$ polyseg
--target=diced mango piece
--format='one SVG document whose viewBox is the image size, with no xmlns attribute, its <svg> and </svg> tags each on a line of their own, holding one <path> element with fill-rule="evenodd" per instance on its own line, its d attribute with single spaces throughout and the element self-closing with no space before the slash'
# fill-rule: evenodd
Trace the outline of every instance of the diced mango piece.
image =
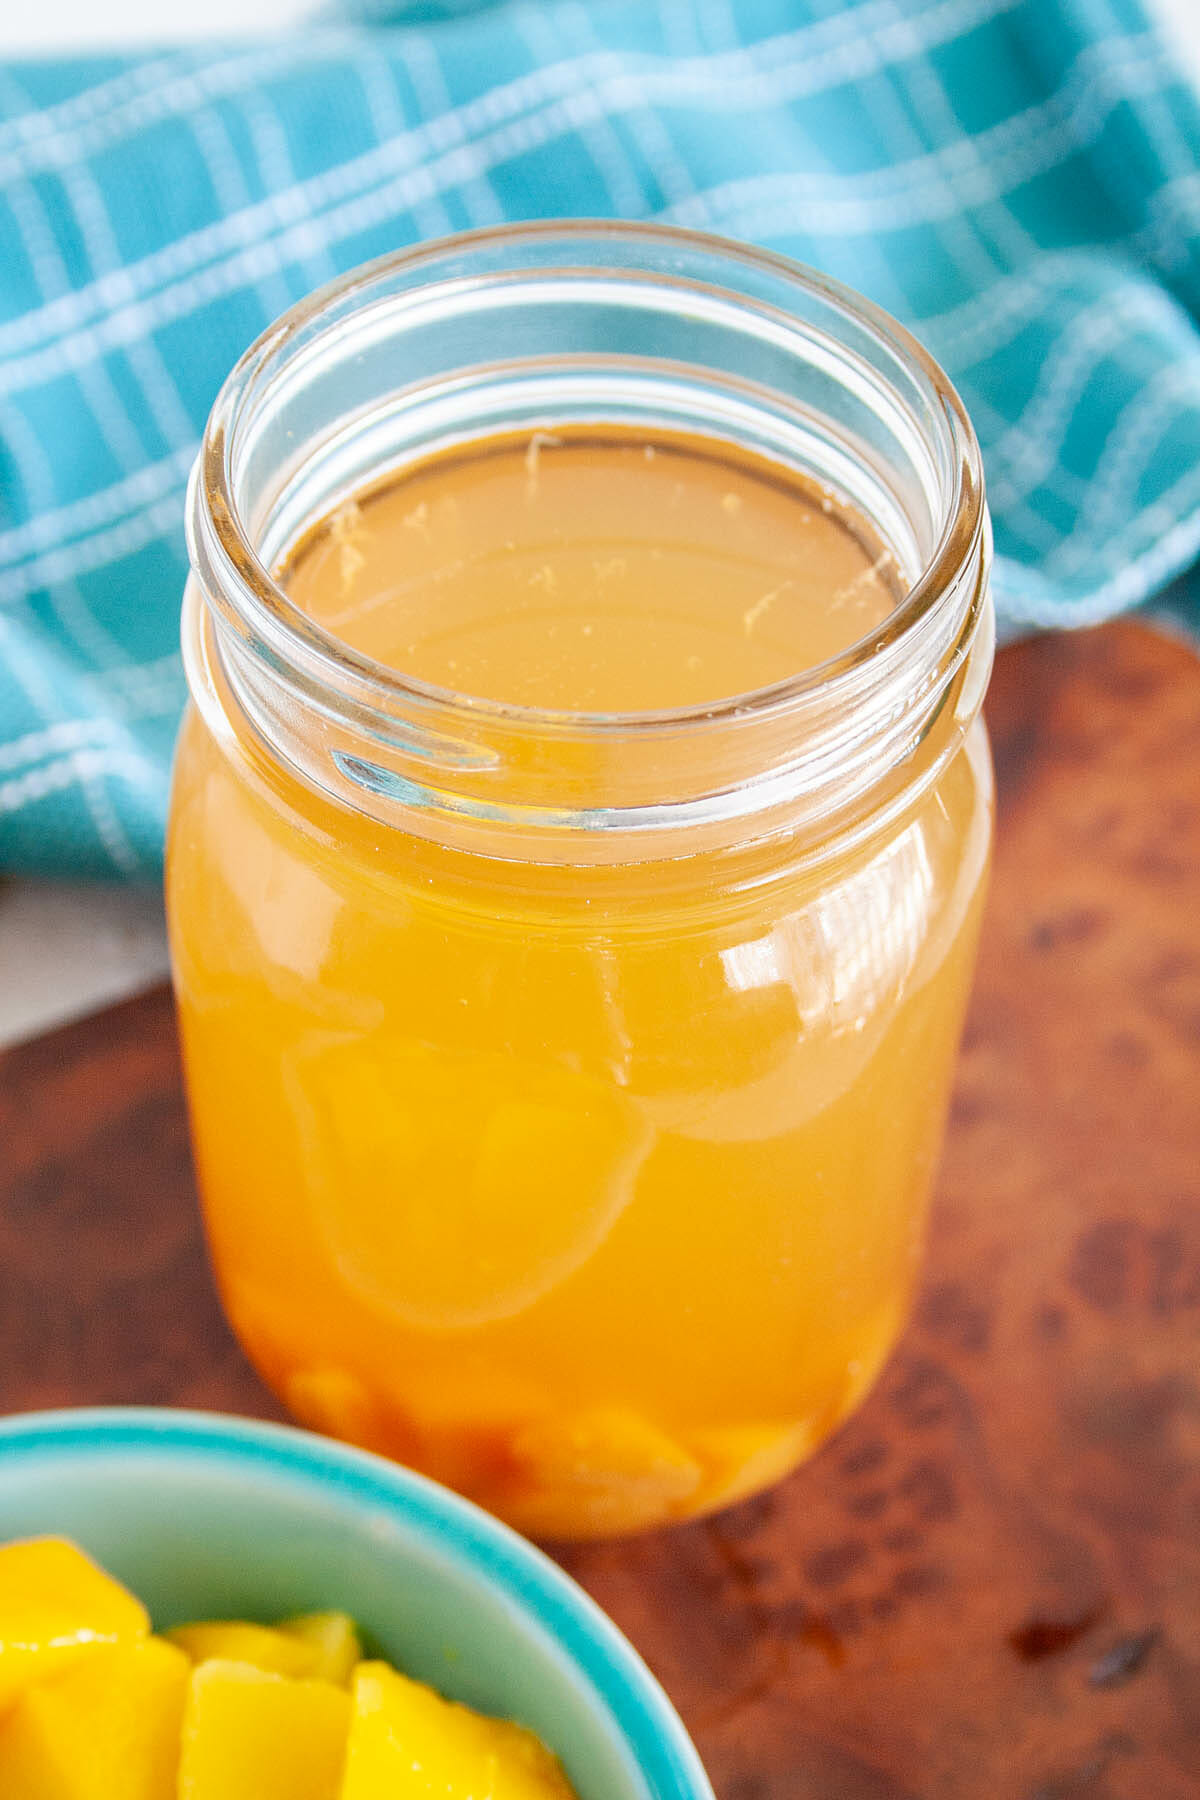
<svg viewBox="0 0 1200 1800">
<path fill-rule="evenodd" d="M 703 1464 L 707 1473 L 695 1501 L 708 1510 L 727 1506 L 775 1483 L 810 1454 L 824 1433 L 808 1421 L 792 1426 L 750 1425 L 691 1432 L 687 1443 Z"/>
<path fill-rule="evenodd" d="M 578 1414 L 572 1418 L 535 1422 L 516 1435 L 510 1448 L 518 1475 L 512 1494 L 503 1496 L 503 1510 L 523 1531 L 542 1536 L 619 1533 L 658 1525 L 679 1512 L 697 1490 L 703 1474 L 700 1464 L 688 1451 L 651 1422 L 624 1408 L 611 1407 Z"/>
<path fill-rule="evenodd" d="M 29 1681 L 42 1679 L 64 1668 L 90 1646 L 144 1638 L 150 1629 L 145 1607 L 71 1543 L 56 1537 L 14 1542 L 0 1548 L 0 1713 Z"/>
<path fill-rule="evenodd" d="M 395 1408 L 385 1408 L 363 1383 L 346 1371 L 330 1366 L 295 1369 L 283 1382 L 283 1397 L 290 1411 L 307 1427 L 399 1461 L 414 1461 L 415 1444 L 411 1427 Z"/>
<path fill-rule="evenodd" d="M 345 1755 L 350 1700 L 344 1690 L 319 1680 L 294 1680 L 233 1662 L 213 1660 L 200 1664 L 192 1672 L 184 1720 L 177 1800 L 337 1800 Z"/>
<path fill-rule="evenodd" d="M 557 1760 L 532 1733 L 511 1722 L 483 1717 L 442 1697 L 380 1662 L 361 1663 L 353 1683 L 353 1710 L 341 1800 L 513 1800 L 574 1800 L 573 1792 Z"/>
<path fill-rule="evenodd" d="M 205 1621 L 173 1627 L 164 1634 L 171 1643 L 178 1646 L 195 1665 L 215 1659 L 245 1664 L 262 1671 L 298 1678 L 319 1675 L 320 1650 L 317 1646 L 280 1629 L 243 1621 Z"/>
<path fill-rule="evenodd" d="M 344 1686 L 348 1684 L 355 1666 L 362 1657 L 362 1649 L 356 1626 L 347 1614 L 335 1610 L 298 1616 L 282 1622 L 279 1628 L 281 1632 L 296 1638 L 316 1652 L 316 1662 L 310 1673 L 315 1677 Z"/>
<path fill-rule="evenodd" d="M 363 1385 L 353 1377 L 334 1367 L 296 1370 L 286 1379 L 284 1397 L 289 1409 L 301 1423 L 313 1429 L 341 1439 L 374 1448 L 378 1437 L 376 1412 Z"/>
<path fill-rule="evenodd" d="M 175 1800 L 181 1725 L 190 1667 L 184 1653 L 156 1638 L 93 1648 L 50 1679 L 29 1684 L 0 1723 L 0 1794 L 11 1800 Z"/>
</svg>

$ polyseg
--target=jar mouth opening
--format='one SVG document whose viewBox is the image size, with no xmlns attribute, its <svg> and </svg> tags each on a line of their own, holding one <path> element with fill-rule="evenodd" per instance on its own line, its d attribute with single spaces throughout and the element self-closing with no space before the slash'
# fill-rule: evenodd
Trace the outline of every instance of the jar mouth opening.
<svg viewBox="0 0 1200 1800">
<path fill-rule="evenodd" d="M 267 643 L 275 656 L 303 667 L 308 681 L 342 690 L 351 682 L 360 702 L 384 710 L 415 704 L 433 714 L 473 719 L 479 725 L 554 734 L 573 730 L 629 738 L 771 717 L 830 695 L 902 648 L 954 588 L 986 530 L 981 457 L 973 429 L 953 385 L 918 340 L 881 308 L 830 277 L 785 257 L 715 235 L 646 223 L 618 223 L 604 220 L 541 221 L 465 232 L 375 260 L 324 286 L 286 312 L 242 355 L 213 406 L 193 475 L 188 524 L 191 553 L 211 600 L 216 589 L 237 630 Z M 822 303 L 883 349 L 922 394 L 942 469 L 939 530 L 906 592 L 881 622 L 841 652 L 765 686 L 680 707 L 614 712 L 562 711 L 478 696 L 421 680 L 353 648 L 296 606 L 260 552 L 239 495 L 239 442 L 255 408 L 270 394 L 288 363 L 338 325 L 357 301 L 368 305 L 383 281 L 405 278 L 414 293 L 435 294 L 453 257 L 486 255 L 489 250 L 525 256 L 524 266 L 483 278 L 521 282 L 533 276 L 647 280 L 683 295 L 718 297 L 770 321 L 775 331 L 803 336 L 800 320 L 778 304 L 665 268 L 673 256 L 718 259 L 727 272 L 762 277 Z M 633 254 L 623 269 L 555 258 L 554 247 L 585 249 L 589 242 L 623 245 Z"/>
</svg>

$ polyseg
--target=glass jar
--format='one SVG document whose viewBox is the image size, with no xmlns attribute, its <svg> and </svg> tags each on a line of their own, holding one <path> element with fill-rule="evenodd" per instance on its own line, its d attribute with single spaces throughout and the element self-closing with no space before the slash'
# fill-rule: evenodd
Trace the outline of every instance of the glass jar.
<svg viewBox="0 0 1200 1800">
<path fill-rule="evenodd" d="M 221 1296 L 247 1353 L 301 1421 L 429 1471 L 532 1534 L 580 1536 L 639 1529 L 716 1508 L 778 1479 L 831 1433 L 873 1383 L 905 1320 L 973 962 L 991 837 L 991 769 L 979 709 L 992 658 L 988 528 L 977 443 L 948 381 L 903 329 L 851 292 L 783 260 L 711 238 L 651 227 L 549 222 L 450 239 L 358 270 L 290 312 L 245 355 L 215 404 L 191 490 L 184 640 L 192 703 L 178 747 L 168 851 L 170 933 L 200 1188 Z M 912 581 L 887 622 L 843 655 L 771 688 L 669 713 L 575 716 L 485 702 L 417 683 L 348 649 L 295 608 L 271 574 L 308 529 L 381 474 L 453 441 L 586 422 L 696 433 L 798 470 L 867 519 Z"/>
</svg>

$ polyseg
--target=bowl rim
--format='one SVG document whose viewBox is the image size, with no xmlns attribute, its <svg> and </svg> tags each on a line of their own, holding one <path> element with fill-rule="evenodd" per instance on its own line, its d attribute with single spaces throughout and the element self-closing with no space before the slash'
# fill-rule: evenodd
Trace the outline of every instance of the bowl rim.
<svg viewBox="0 0 1200 1800">
<path fill-rule="evenodd" d="M 682 1720 L 654 1675 L 626 1637 L 587 1593 L 540 1549 L 472 1503 L 427 1478 L 366 1451 L 293 1427 L 222 1413 L 173 1408 L 114 1406 L 36 1411 L 0 1417 L 0 1481 L 9 1458 L 126 1451 L 204 1455 L 265 1470 L 286 1481 L 320 1487 L 333 1483 L 343 1504 L 393 1512 L 407 1528 L 430 1536 L 517 1611 L 531 1615 L 554 1640 L 611 1718 L 655 1800 L 714 1800 L 713 1790 Z"/>
</svg>

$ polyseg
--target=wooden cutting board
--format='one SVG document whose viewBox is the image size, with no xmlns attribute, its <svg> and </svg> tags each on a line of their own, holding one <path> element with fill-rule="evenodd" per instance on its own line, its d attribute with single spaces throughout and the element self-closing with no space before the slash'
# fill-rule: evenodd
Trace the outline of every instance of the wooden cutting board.
<svg viewBox="0 0 1200 1800">
<path fill-rule="evenodd" d="M 681 1708 L 723 1800 L 1193 1800 L 1200 1796 L 1200 662 L 1189 649 L 1131 623 L 1004 651 L 988 703 L 1002 799 L 996 873 L 919 1306 L 906 1338 L 869 1403 L 813 1463 L 775 1491 L 712 1520 L 637 1540 L 563 1552 L 562 1560 L 629 1633 Z M 170 998 L 158 991 L 0 1056 L 0 1411 L 94 1402 L 172 1403 L 280 1416 L 225 1329 L 209 1280 L 194 1199 Z"/>
</svg>

